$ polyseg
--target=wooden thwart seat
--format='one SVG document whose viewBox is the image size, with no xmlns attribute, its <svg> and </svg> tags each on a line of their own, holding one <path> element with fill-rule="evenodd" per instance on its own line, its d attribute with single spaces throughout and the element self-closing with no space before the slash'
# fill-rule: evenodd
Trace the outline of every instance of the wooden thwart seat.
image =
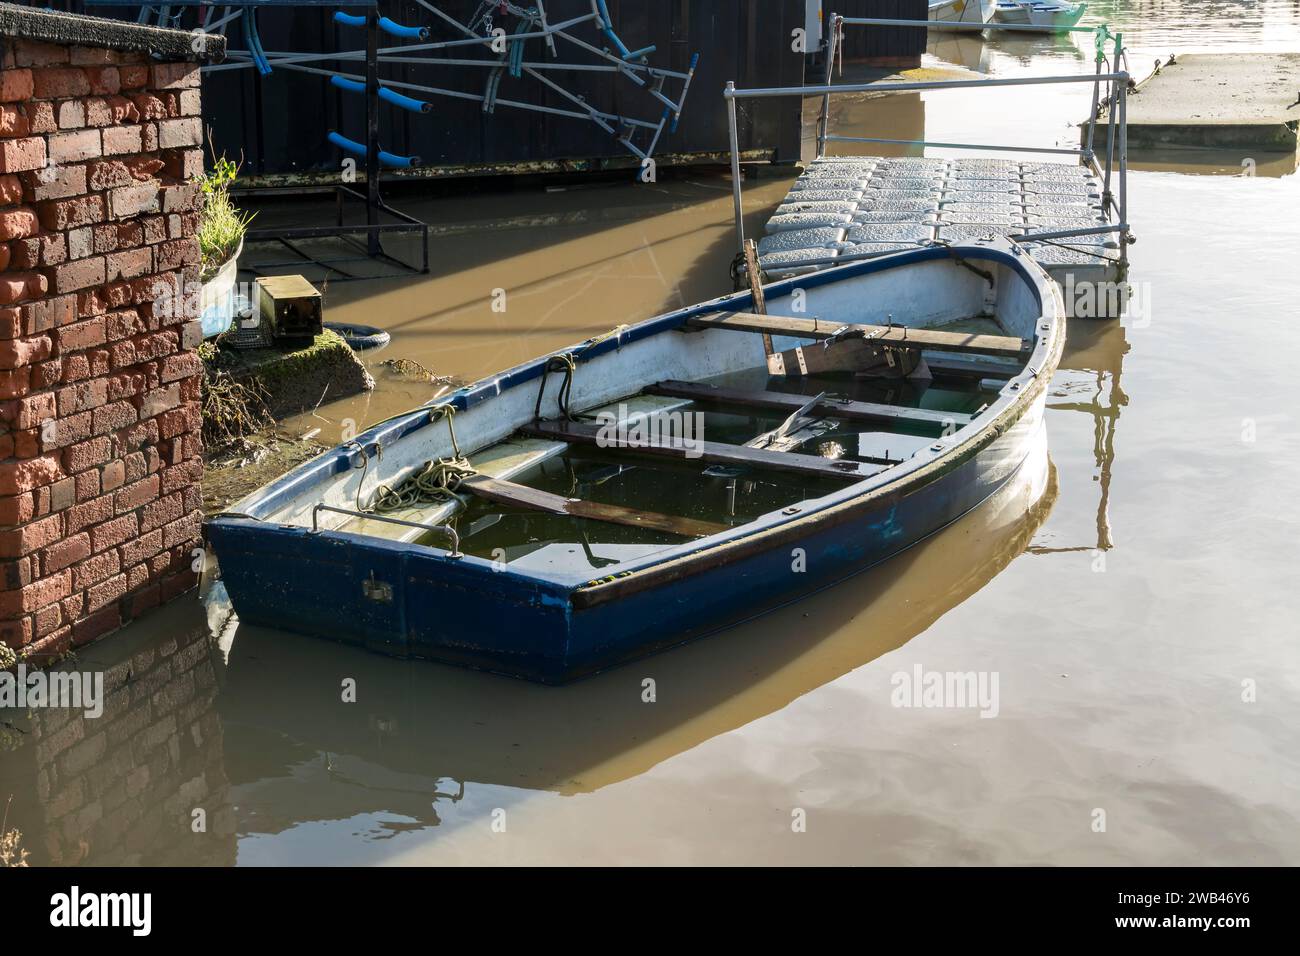
<svg viewBox="0 0 1300 956">
<path fill-rule="evenodd" d="M 645 391 L 651 394 L 790 414 L 801 408 L 809 399 L 804 396 L 771 391 L 738 389 L 676 380 L 667 380 L 648 387 Z M 968 424 L 972 417 L 964 413 L 895 406 L 828 397 L 813 407 L 812 411 L 825 417 L 850 421 L 928 425 L 941 428 Z"/>
<path fill-rule="evenodd" d="M 727 530 L 729 526 L 718 523 L 565 497 L 509 481 L 482 475 L 476 475 L 463 480 L 458 489 L 497 503 L 558 515 L 566 515 L 627 526 L 664 531 L 690 537 L 704 537 Z"/>
<path fill-rule="evenodd" d="M 830 459 L 817 456 L 765 450 L 702 440 L 694 445 L 698 455 L 692 454 L 691 460 L 709 464 L 721 464 L 784 472 L 816 477 L 827 477 L 855 480 L 881 472 L 881 467 L 851 461 Z M 608 436 L 602 426 L 571 422 L 535 422 L 521 429 L 523 433 L 532 436 L 634 452 L 654 456 L 685 459 L 687 452 L 679 442 L 640 438 L 633 440 Z"/>
<path fill-rule="evenodd" d="M 821 340 L 850 333 L 861 336 L 874 344 L 885 344 L 910 348 L 1007 358 L 1025 358 L 1032 353 L 1033 343 L 1015 337 L 934 330 L 901 326 L 853 325 L 810 319 L 733 312 L 690 318 L 686 326 L 698 329 L 721 329 L 770 335 L 780 335 Z"/>
</svg>

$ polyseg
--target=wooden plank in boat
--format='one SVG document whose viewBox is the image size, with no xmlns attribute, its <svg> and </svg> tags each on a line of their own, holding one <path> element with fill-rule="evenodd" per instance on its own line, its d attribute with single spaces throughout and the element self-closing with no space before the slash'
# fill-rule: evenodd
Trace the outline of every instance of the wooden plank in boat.
<svg viewBox="0 0 1300 956">
<path fill-rule="evenodd" d="M 728 530 L 728 526 L 723 524 L 565 497 L 509 481 L 478 475 L 461 481 L 459 489 L 497 503 L 560 515 L 566 515 L 627 526 L 665 531 L 689 537 L 703 537 Z"/>
<path fill-rule="evenodd" d="M 997 360 L 972 356 L 947 354 L 936 355 L 926 360 L 932 374 L 937 377 L 972 378 L 998 378 L 1009 379 L 1020 373 L 1021 367 Z"/>
<path fill-rule="evenodd" d="M 769 451 L 702 440 L 697 447 L 699 454 L 687 459 L 707 464 L 725 464 L 814 476 L 855 480 L 878 473 L 882 468 L 855 462 L 822 458 L 818 456 Z M 656 456 L 686 459 L 686 451 L 677 443 L 647 439 L 628 440 L 610 439 L 602 426 L 570 422 L 535 422 L 520 429 L 524 434 Z"/>
<path fill-rule="evenodd" d="M 799 410 L 808 397 L 771 391 L 747 390 L 676 380 L 668 380 L 648 387 L 646 391 L 652 394 L 787 413 Z M 827 398 L 813 408 L 814 413 L 828 417 L 861 422 L 921 424 L 943 427 L 968 424 L 972 417 L 964 413 L 930 410 L 832 398 Z"/>
<path fill-rule="evenodd" d="M 762 315 L 750 313 L 722 313 L 689 319 L 687 324 L 696 328 L 725 329 L 771 335 L 783 335 L 802 338 L 827 339 L 844 329 L 860 332 L 873 344 L 893 344 L 912 348 L 1009 358 L 1023 358 L 1032 353 L 1032 343 L 1015 337 L 933 330 L 900 326 L 856 325 L 813 319 Z"/>
</svg>

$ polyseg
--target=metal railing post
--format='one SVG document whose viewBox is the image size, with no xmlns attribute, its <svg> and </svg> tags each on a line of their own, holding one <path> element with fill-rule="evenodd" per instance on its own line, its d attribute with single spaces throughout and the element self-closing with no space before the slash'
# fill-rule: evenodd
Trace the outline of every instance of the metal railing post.
<svg viewBox="0 0 1300 956">
<path fill-rule="evenodd" d="M 1121 262 L 1127 265 L 1129 238 L 1127 204 L 1127 153 L 1128 145 L 1126 108 L 1128 84 L 1127 80 L 1121 80 L 1119 95 L 1119 207 L 1118 212 L 1120 223 L 1124 228 L 1120 235 L 1120 244 Z"/>
<path fill-rule="evenodd" d="M 1092 160 L 1094 148 L 1094 138 L 1100 100 L 1100 80 L 1095 78 L 1093 85 L 1091 111 L 1085 147 L 1087 160 Z M 1095 65 L 1095 76 L 1100 77 L 1102 69 L 1102 61 L 1098 59 Z"/>
<path fill-rule="evenodd" d="M 724 95 L 727 99 L 733 188 L 734 213 L 738 247 L 743 251 L 745 238 L 744 233 L 737 116 L 734 81 L 728 81 Z"/>
<path fill-rule="evenodd" d="M 1103 187 L 1103 203 L 1113 207 L 1114 201 L 1111 185 L 1116 141 L 1117 99 L 1115 82 L 1113 78 L 1108 84 L 1107 109 L 1108 114 L 1105 173 Z"/>
<path fill-rule="evenodd" d="M 832 14 L 830 20 L 830 37 L 825 72 L 825 83 L 828 88 L 833 83 L 833 69 L 839 40 L 840 18 L 839 14 Z M 817 156 L 818 160 L 825 155 L 826 139 L 828 132 L 831 98 L 829 92 L 823 96 L 822 107 L 819 122 Z"/>
</svg>

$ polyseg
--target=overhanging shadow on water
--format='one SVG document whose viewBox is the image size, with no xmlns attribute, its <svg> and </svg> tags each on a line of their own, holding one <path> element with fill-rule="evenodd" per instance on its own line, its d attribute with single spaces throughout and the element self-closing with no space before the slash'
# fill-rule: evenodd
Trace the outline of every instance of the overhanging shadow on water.
<svg viewBox="0 0 1300 956">
<path fill-rule="evenodd" d="M 982 588 L 1024 550 L 1055 502 L 1056 484 L 1044 440 L 1013 480 L 984 504 L 922 544 L 843 584 L 743 626 L 563 687 L 547 687 L 421 661 L 404 662 L 304 636 L 243 626 L 235 634 L 218 706 L 227 736 L 241 752 L 261 752 L 254 766 L 227 765 L 233 787 L 251 802 L 254 792 L 280 792 L 278 781 L 344 781 L 350 786 L 314 787 L 299 801 L 310 819 L 345 819 L 398 806 L 415 819 L 435 824 L 437 799 L 458 799 L 476 784 L 571 793 L 588 792 L 639 775 L 662 761 L 782 708 L 805 694 L 901 646 Z M 257 830 L 268 833 L 295 824 L 295 802 L 272 797 L 262 801 Z M 357 702 L 341 702 L 342 681 L 355 680 Z M 646 679 L 654 681 L 655 702 L 643 700 Z M 272 825 L 265 812 L 286 814 Z"/>
<path fill-rule="evenodd" d="M 726 198 L 730 189 L 717 168 L 666 170 L 660 183 L 604 182 L 552 193 L 538 189 L 513 191 L 501 187 L 469 196 L 435 196 L 405 199 L 407 211 L 430 224 L 431 275 L 384 277 L 380 281 L 331 287 L 320 277 L 334 307 L 381 295 L 415 291 L 424 284 L 472 270 L 501 265 L 502 274 L 496 284 L 514 293 L 613 261 L 636 250 L 629 247 L 598 258 L 585 258 L 580 264 L 531 278 L 522 283 L 510 274 L 510 261 L 551 251 L 557 243 L 577 241 Z M 390 331 L 400 331 L 490 300 L 490 290 L 487 286 L 472 298 L 436 299 L 437 308 L 384 326 Z M 268 204 L 258 209 L 258 222 L 269 228 L 282 219 L 328 218 L 329 210 L 323 204 Z M 728 290 L 728 258 L 716 269 L 710 271 L 711 281 L 699 289 L 683 279 L 678 282 L 707 299 Z M 659 242 L 680 238 L 699 228 L 697 224 Z M 731 221 L 729 204 L 720 225 Z M 637 317 L 611 315 L 611 319 L 630 321 Z M 755 227 L 761 226 L 761 210 L 755 212 Z M 256 256 L 250 255 L 246 266 L 256 266 Z"/>
</svg>

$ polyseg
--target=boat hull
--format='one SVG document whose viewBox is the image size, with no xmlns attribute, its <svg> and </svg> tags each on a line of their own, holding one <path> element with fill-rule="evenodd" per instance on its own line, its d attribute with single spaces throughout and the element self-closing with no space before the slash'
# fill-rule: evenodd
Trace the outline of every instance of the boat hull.
<svg viewBox="0 0 1300 956">
<path fill-rule="evenodd" d="M 931 2 L 928 13 L 928 19 L 933 25 L 931 29 L 943 30 L 949 24 L 987 24 L 993 20 L 996 0 L 943 0 L 943 2 Z"/>
<path fill-rule="evenodd" d="M 955 286 L 981 296 L 983 270 L 958 266 L 980 256 L 1004 274 L 1028 330 L 1038 332 L 1031 364 L 1011 379 L 975 424 L 914 456 L 909 462 L 824 497 L 805 501 L 717 537 L 651 554 L 613 569 L 618 573 L 596 581 L 524 571 L 428 546 L 310 526 L 302 510 L 325 489 L 360 473 L 351 452 L 342 447 L 289 475 L 207 525 L 227 591 L 242 622 L 320 636 L 398 657 L 423 658 L 557 684 L 729 627 L 851 577 L 909 548 L 969 512 L 1011 480 L 1041 436 L 1047 384 L 1064 340 L 1060 292 L 1040 268 L 1009 248 L 923 250 L 846 266 L 767 287 L 777 310 L 798 287 L 833 309 L 858 298 L 853 282 L 881 280 L 922 297 L 938 276 L 948 275 Z M 663 335 L 690 356 L 726 353 L 732 342 L 751 342 L 742 332 L 712 331 L 679 334 L 690 316 L 748 307 L 745 293 L 651 320 L 588 349 L 575 381 L 596 389 L 602 361 L 644 366 Z M 543 359 L 462 391 L 454 398 L 466 427 L 510 417 L 513 405 L 532 407 Z M 389 445 L 384 464 L 395 467 L 399 448 L 432 425 L 405 419 L 374 428 L 357 442 Z M 353 485 L 335 492 L 352 497 Z"/>
<path fill-rule="evenodd" d="M 1010 4 L 1000 3 L 995 7 L 994 22 L 1021 26 L 1026 29 L 1018 32 L 1048 34 L 1067 31 L 1078 23 L 1086 9 L 1085 4 L 1066 5 L 1034 4 L 1014 2 Z"/>
<path fill-rule="evenodd" d="M 883 496 L 759 539 L 751 539 L 686 574 L 649 577 L 593 600 L 562 588 L 549 589 L 502 571 L 491 581 L 422 551 L 379 540 L 350 542 L 301 530 L 294 535 L 267 537 L 252 523 L 224 523 L 213 531 L 214 544 L 222 555 L 222 575 L 242 622 L 324 636 L 393 656 L 430 659 L 550 683 L 560 683 L 725 629 L 843 581 L 915 545 L 973 509 L 1011 480 L 1028 456 L 1041 428 L 1045 394 L 999 437 L 968 460 L 906 494 Z M 381 602 L 366 597 L 368 580 L 384 582 L 392 589 Z"/>
</svg>

